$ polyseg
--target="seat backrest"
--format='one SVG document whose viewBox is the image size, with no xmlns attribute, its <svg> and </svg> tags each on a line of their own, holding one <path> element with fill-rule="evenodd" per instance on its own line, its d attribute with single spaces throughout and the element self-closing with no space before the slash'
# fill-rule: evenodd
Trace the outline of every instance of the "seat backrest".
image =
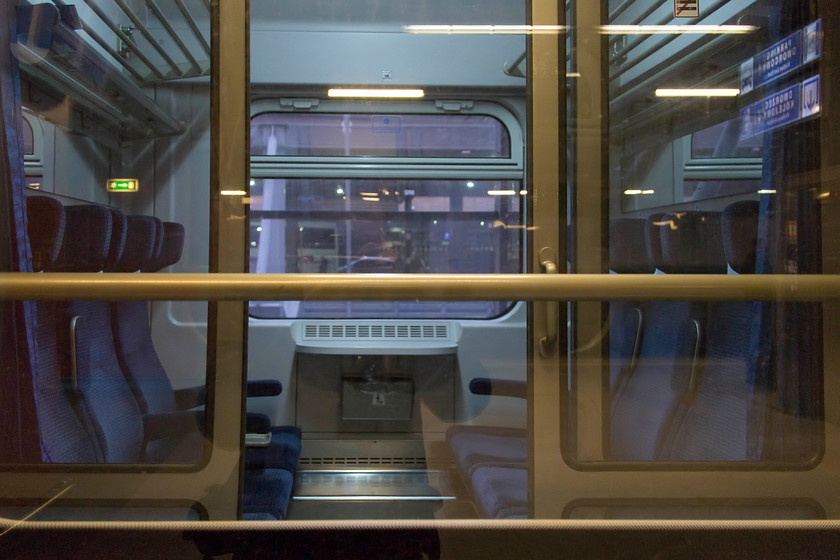
<svg viewBox="0 0 840 560">
<path fill-rule="evenodd" d="M 747 373 L 749 369 L 751 327 L 755 310 L 755 302 L 727 301 L 708 303 L 703 354 L 690 399 L 686 400 L 686 406 L 680 422 L 674 425 L 664 454 L 668 459 L 678 461 L 742 461 L 747 459 L 747 419 L 749 407 L 749 390 L 747 382 Z M 754 273 L 758 222 L 758 203 L 748 201 L 733 204 L 724 211 L 721 221 L 722 243 L 730 273 Z"/>
<path fill-rule="evenodd" d="M 62 353 L 62 359 L 73 365 L 69 383 L 70 389 L 79 401 L 79 409 L 89 432 L 98 446 L 102 461 L 109 463 L 136 463 L 142 459 L 143 441 L 143 423 L 140 411 L 120 368 L 115 351 L 110 315 L 110 304 L 105 301 L 68 301 L 61 304 L 59 318 L 71 334 Z M 111 210 L 98 206 L 66 206 L 67 222 L 67 233 L 54 271 L 97 272 L 111 267 L 118 261 L 125 243 L 126 227 L 112 232 L 113 221 L 123 221 Z"/>
<path fill-rule="evenodd" d="M 144 414 L 157 414 L 176 411 L 173 387 L 157 355 L 151 337 L 148 309 L 148 301 L 129 300 L 112 303 L 112 322 L 115 345 L 119 362 Z M 184 241 L 183 236 L 173 235 L 167 240 L 166 234 L 167 228 L 158 218 L 145 216 L 132 216 L 129 223 L 128 246 L 136 249 L 131 258 L 117 264 L 117 268 L 122 271 L 152 270 L 157 265 L 167 266 L 164 254 L 179 254 L 178 250 L 166 246 Z M 156 238 L 163 234 L 163 241 Z M 170 231 L 178 230 L 169 226 Z"/>
<path fill-rule="evenodd" d="M 69 336 L 69 327 L 56 319 L 60 305 L 39 300 L 36 304 L 36 330 L 37 352 L 33 372 L 33 377 L 42 461 L 49 463 L 94 463 L 102 460 L 92 437 L 85 428 L 76 408 L 73 394 L 69 392 L 66 383 L 70 376 L 70 364 L 63 359 L 66 353 L 61 350 Z M 33 253 L 34 270 L 38 272 L 52 267 L 62 246 L 66 225 L 65 209 L 56 199 L 40 196 L 27 197 L 28 234 Z"/>
<path fill-rule="evenodd" d="M 704 305 L 694 302 L 668 301 L 652 301 L 643 306 L 642 338 L 636 366 L 616 394 L 611 413 L 610 434 L 610 455 L 613 460 L 648 461 L 660 459 L 669 431 L 681 412 L 681 403 L 693 386 L 704 321 Z M 697 212 L 684 212 L 648 218 L 648 227 L 656 231 L 648 236 L 652 262 L 656 262 L 656 252 L 652 245 L 659 241 L 662 261 L 656 267 L 667 273 L 694 273 L 716 269 L 726 270 L 721 251 L 714 243 L 720 240 L 719 216 Z M 716 226 L 719 233 L 710 232 Z M 715 265 L 716 255 L 721 260 Z"/>
<path fill-rule="evenodd" d="M 609 347 L 610 395 L 614 397 L 620 385 L 636 364 L 641 342 L 641 332 L 643 321 L 643 312 L 638 302 L 626 301 L 612 301 L 608 303 L 609 311 L 608 327 L 609 339 Z M 647 251 L 645 237 L 646 219 L 621 218 L 610 222 L 609 241 L 610 271 L 620 274 L 635 274 L 654 273 Z"/>
</svg>

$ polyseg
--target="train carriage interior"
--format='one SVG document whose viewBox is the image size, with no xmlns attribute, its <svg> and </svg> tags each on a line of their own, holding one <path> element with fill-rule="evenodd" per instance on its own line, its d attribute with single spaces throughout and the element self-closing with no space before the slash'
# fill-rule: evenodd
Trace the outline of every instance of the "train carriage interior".
<svg viewBox="0 0 840 560">
<path fill-rule="evenodd" d="M 4 159 L 0 291 L 4 364 L 0 381 L 0 525 L 14 538 L 22 524 L 83 522 L 258 525 L 361 523 L 501 523 L 574 523 L 692 521 L 826 523 L 840 518 L 840 503 L 831 489 L 840 471 L 835 336 L 839 331 L 836 235 L 839 213 L 836 48 L 831 37 L 840 24 L 837 2 L 812 0 L 415 1 L 263 0 L 1 0 L 0 71 Z M 234 540 L 193 538 L 203 557 L 228 554 Z"/>
</svg>

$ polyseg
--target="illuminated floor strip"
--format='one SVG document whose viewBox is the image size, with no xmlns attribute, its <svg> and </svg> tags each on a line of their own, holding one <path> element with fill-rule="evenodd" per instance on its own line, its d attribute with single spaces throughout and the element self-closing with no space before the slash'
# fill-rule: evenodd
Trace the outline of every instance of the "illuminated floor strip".
<svg viewBox="0 0 840 560">
<path fill-rule="evenodd" d="M 293 496 L 293 500 L 304 501 L 425 501 L 452 500 L 456 499 L 455 496 L 442 496 L 438 495 L 422 496 L 390 495 L 320 495 L 316 496 Z"/>
</svg>

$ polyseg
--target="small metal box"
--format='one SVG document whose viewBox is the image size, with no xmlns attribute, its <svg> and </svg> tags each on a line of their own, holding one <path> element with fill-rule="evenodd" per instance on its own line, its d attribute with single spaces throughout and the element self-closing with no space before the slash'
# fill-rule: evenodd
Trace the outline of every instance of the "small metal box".
<svg viewBox="0 0 840 560">
<path fill-rule="evenodd" d="M 347 420 L 411 420 L 412 416 L 414 396 L 414 387 L 412 379 L 400 378 L 386 378 L 379 380 L 369 380 L 359 377 L 343 377 L 342 407 L 342 419 Z"/>
</svg>

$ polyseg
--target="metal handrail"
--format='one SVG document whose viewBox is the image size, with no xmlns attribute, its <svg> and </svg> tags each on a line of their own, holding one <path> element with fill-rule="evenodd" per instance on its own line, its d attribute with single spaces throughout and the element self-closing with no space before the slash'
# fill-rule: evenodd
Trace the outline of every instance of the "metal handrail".
<svg viewBox="0 0 840 560">
<path fill-rule="evenodd" d="M 558 301 L 662 300 L 685 301 L 819 301 L 840 300 L 840 275 L 719 275 L 501 274 L 271 274 L 215 273 L 128 274 L 118 273 L 0 273 L 0 300 L 168 300 L 179 301 L 320 300 L 433 301 L 437 300 Z"/>
</svg>

